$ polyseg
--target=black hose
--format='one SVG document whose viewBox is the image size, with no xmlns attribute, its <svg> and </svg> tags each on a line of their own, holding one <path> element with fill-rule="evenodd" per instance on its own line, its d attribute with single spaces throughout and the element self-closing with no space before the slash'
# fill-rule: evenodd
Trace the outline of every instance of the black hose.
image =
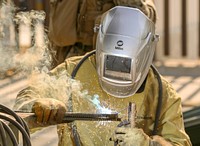
<svg viewBox="0 0 200 146">
<path fill-rule="evenodd" d="M 26 124 L 22 118 L 20 117 L 13 111 L 7 107 L 0 104 L 0 112 L 2 112 L 10 115 L 14 117 L 16 120 L 18 122 L 24 127 L 28 134 L 30 137 L 30 135 L 27 124 Z"/>
<path fill-rule="evenodd" d="M 3 105 L 0 105 L 0 112 L 5 113 L 9 115 L 10 115 L 15 118 L 18 123 L 24 128 L 30 138 L 30 135 L 27 124 L 26 124 L 22 118 L 20 117 L 13 111 L 7 107 Z M 27 143 L 25 142 L 26 140 L 24 138 L 26 137 L 21 137 L 23 138 L 23 143 Z"/>
<path fill-rule="evenodd" d="M 74 79 L 76 75 L 76 74 L 78 71 L 83 62 L 87 59 L 89 58 L 87 57 L 89 57 L 94 54 L 95 54 L 96 50 L 94 50 L 84 56 L 76 66 L 71 74 L 72 79 Z"/>
<path fill-rule="evenodd" d="M 18 146 L 18 142 L 16 137 L 11 128 L 6 124 L 8 122 L 10 123 L 21 132 L 23 140 L 23 146 L 31 146 L 30 136 L 29 129 L 27 125 L 24 120 L 20 117 L 13 111 L 7 107 L 1 104 L 0 105 L 0 120 L 1 124 L 0 126 L 1 134 L 0 132 L 3 145 L 8 145 L 4 142 L 7 141 L 7 135 L 5 133 L 7 133 L 12 142 L 13 146 Z M 6 123 L 4 121 L 8 121 Z M 3 131 L 4 133 L 2 133 Z"/>
<path fill-rule="evenodd" d="M 158 92 L 158 101 L 156 111 L 155 120 L 154 127 L 152 133 L 152 135 L 156 135 L 157 133 L 159 123 L 160 113 L 161 115 L 162 101 L 163 90 L 162 81 L 160 75 L 157 69 L 152 65 L 151 67 L 152 67 L 154 74 L 156 74 L 158 82 L 159 87 Z"/>
<path fill-rule="evenodd" d="M 18 142 L 17 139 L 11 128 L 8 125 L 3 122 L 2 122 L 3 126 L 6 132 L 7 132 L 14 146 L 17 146 L 18 145 Z M 7 139 L 7 138 L 6 139 Z M 7 141 L 7 140 L 6 140 Z"/>
<path fill-rule="evenodd" d="M 24 138 L 27 146 L 31 146 L 30 139 L 30 138 L 27 133 L 24 129 L 19 123 L 12 119 L 6 116 L 0 114 L 0 119 L 3 119 L 10 122 L 12 124 L 17 127 L 17 128 L 22 134 L 22 135 Z"/>
<path fill-rule="evenodd" d="M 2 144 L 6 146 L 7 145 L 6 134 L 3 124 L 3 121 L 0 120 L 0 135 L 2 142 Z"/>
<path fill-rule="evenodd" d="M 76 66 L 72 72 L 71 75 L 72 79 L 74 79 L 80 67 L 84 62 L 89 57 L 94 54 L 95 54 L 96 50 L 94 50 L 84 56 Z M 75 123 L 71 123 L 72 133 L 74 144 L 76 146 L 81 146 L 81 143 L 79 135 L 77 131 L 77 127 L 76 127 Z M 72 107 L 73 109 L 72 104 L 72 96 L 70 96 L 69 99 L 69 101 L 71 104 L 69 108 L 70 110 L 71 113 L 72 111 Z"/>
</svg>

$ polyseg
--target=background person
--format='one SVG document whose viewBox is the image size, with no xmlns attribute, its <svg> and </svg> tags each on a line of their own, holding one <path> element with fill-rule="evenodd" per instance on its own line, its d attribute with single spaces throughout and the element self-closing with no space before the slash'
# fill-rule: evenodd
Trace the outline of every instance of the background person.
<svg viewBox="0 0 200 146">
<path fill-rule="evenodd" d="M 156 12 L 154 2 L 154 0 L 80 0 L 82 1 L 76 0 L 51 0 L 50 2 L 49 37 L 51 44 L 52 49 L 53 47 L 53 55 L 54 60 L 52 66 L 54 67 L 63 62 L 68 57 L 78 55 L 84 55 L 85 53 L 95 49 L 93 45 L 94 45 L 95 39 L 94 30 L 94 26 L 99 24 L 100 16 L 112 7 L 121 5 L 122 6 L 136 7 L 140 9 L 154 22 L 156 22 Z"/>
</svg>

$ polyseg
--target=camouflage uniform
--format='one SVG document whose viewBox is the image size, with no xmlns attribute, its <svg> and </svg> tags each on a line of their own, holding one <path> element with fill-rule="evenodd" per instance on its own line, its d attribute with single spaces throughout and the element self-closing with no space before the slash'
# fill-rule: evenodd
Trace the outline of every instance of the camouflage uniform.
<svg viewBox="0 0 200 146">
<path fill-rule="evenodd" d="M 77 55 L 84 55 L 85 53 L 94 49 L 94 43 L 95 37 L 93 29 L 95 25 L 98 25 L 99 19 L 102 13 L 115 6 L 119 5 L 132 7 L 136 7 L 140 9 L 154 22 L 156 22 L 156 11 L 154 3 L 154 0 L 79 0 L 51 0 L 50 11 L 49 35 L 49 37 L 51 42 L 51 46 L 56 53 L 54 59 L 53 65 L 54 67 L 63 62 L 66 58 Z"/>
</svg>

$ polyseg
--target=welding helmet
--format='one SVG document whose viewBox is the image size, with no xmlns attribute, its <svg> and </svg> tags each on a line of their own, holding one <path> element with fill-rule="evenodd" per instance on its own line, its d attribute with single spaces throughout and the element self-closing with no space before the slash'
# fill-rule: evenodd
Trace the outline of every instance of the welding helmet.
<svg viewBox="0 0 200 146">
<path fill-rule="evenodd" d="M 121 6 L 116 6 L 108 11 L 102 15 L 101 22 L 98 28 L 98 33 L 96 43 L 96 60 L 97 70 L 99 78 L 100 84 L 104 91 L 111 95 L 116 97 L 121 98 L 127 97 L 135 94 L 142 84 L 145 79 L 147 75 L 153 59 L 156 44 L 158 40 L 158 35 L 155 34 L 155 25 L 143 12 L 136 8 L 127 7 Z"/>
</svg>

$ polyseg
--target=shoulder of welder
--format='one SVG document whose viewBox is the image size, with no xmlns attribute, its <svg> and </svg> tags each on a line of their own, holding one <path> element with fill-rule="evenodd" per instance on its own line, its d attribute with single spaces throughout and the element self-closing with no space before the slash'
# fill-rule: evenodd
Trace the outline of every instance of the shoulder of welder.
<svg viewBox="0 0 200 146">
<path fill-rule="evenodd" d="M 172 98 L 176 98 L 174 99 L 180 98 L 180 97 L 170 82 L 161 74 L 159 72 L 156 68 L 157 67 L 151 67 L 149 73 L 152 79 L 153 78 L 157 80 L 153 80 L 156 82 L 160 84 L 157 86 L 161 86 L 162 90 L 163 96 L 167 96 L 169 99 L 169 97 Z M 155 73 L 155 71 L 152 71 L 155 69 L 156 71 L 158 73 Z M 161 82 L 159 83 L 159 77 L 160 79 Z"/>
<path fill-rule="evenodd" d="M 81 56 L 76 56 L 68 58 L 65 60 L 65 67 L 68 72 L 72 72 L 74 68 L 75 68 L 78 63 L 80 63 L 80 61 L 90 53 L 92 52 L 87 52 L 85 55 Z M 94 54 L 89 56 L 88 55 L 87 59 L 84 60 L 87 60 L 95 64 L 95 55 Z"/>
<path fill-rule="evenodd" d="M 54 76 L 58 76 L 64 73 L 68 74 L 72 74 L 71 73 L 76 65 L 81 60 L 82 56 L 75 56 L 73 57 L 67 58 L 64 62 L 60 64 L 50 71 L 49 74 Z"/>
</svg>

